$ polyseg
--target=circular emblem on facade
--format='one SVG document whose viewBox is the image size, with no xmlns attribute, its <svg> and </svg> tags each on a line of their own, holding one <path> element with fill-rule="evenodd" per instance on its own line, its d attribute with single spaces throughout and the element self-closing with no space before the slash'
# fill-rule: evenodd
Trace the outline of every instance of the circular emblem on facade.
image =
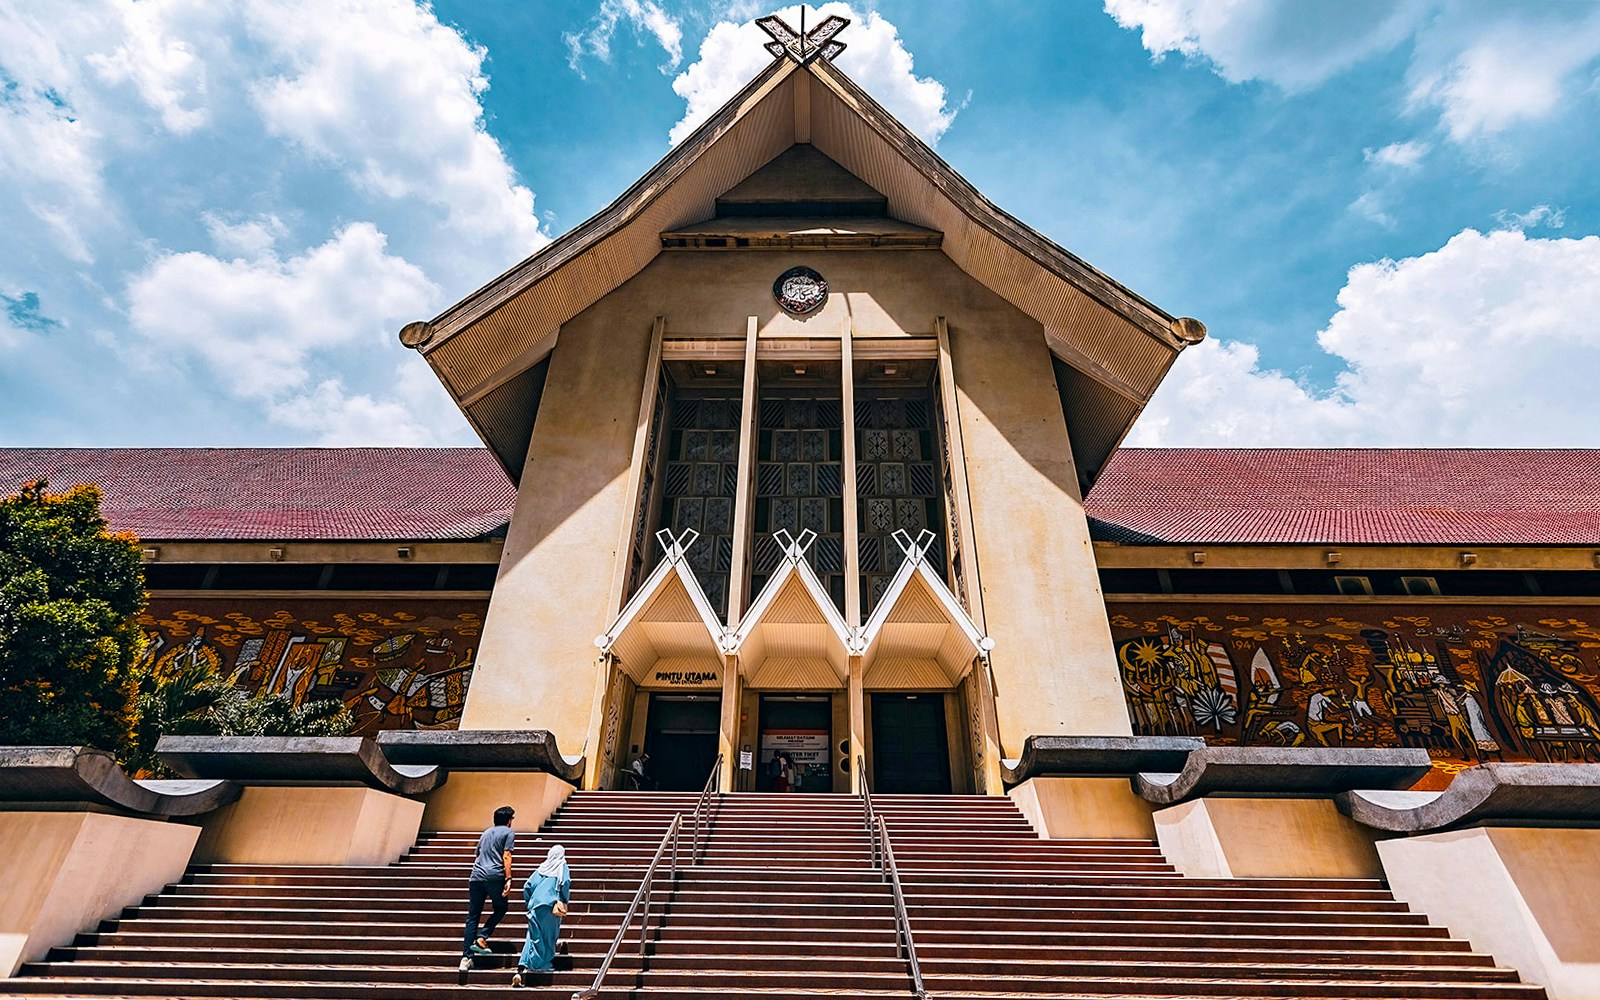
<svg viewBox="0 0 1600 1000">
<path fill-rule="evenodd" d="M 826 299 L 828 290 L 826 279 L 815 270 L 804 266 L 792 268 L 782 273 L 775 281 L 773 290 L 776 301 L 784 310 L 797 315 L 807 314 L 819 308 Z"/>
</svg>

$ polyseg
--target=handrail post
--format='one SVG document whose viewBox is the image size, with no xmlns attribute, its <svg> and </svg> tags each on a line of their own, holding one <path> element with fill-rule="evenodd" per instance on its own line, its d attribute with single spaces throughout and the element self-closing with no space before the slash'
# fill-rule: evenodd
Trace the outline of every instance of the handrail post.
<svg viewBox="0 0 1600 1000">
<path fill-rule="evenodd" d="M 691 864 L 697 867 L 700 863 L 700 834 L 702 809 L 707 814 L 707 837 L 709 841 L 709 823 L 710 805 L 712 793 L 720 789 L 720 772 L 723 755 L 719 753 L 697 800 L 693 814 L 694 826 L 691 853 Z"/>
<path fill-rule="evenodd" d="M 646 944 L 646 939 L 653 888 L 653 874 L 647 874 L 644 880 L 644 899 L 639 946 L 639 953 L 641 957 L 645 954 Z"/>
<path fill-rule="evenodd" d="M 622 919 L 610 946 L 602 960 L 591 985 L 572 994 L 572 1000 L 592 1000 L 599 996 L 603 982 L 626 936 L 635 914 L 643 911 L 640 939 L 640 955 L 644 957 L 647 947 L 649 917 L 654 879 L 670 845 L 673 850 L 674 879 L 675 878 L 677 841 L 684 822 L 684 815 L 680 811 L 674 815 L 643 876 L 640 886 Z"/>
<path fill-rule="evenodd" d="M 882 872 L 882 846 L 877 822 L 878 818 L 872 803 L 870 788 L 865 770 L 863 755 L 858 754 L 855 759 L 860 790 L 859 795 L 862 801 L 864 824 L 869 837 L 872 863 L 874 870 Z"/>
<path fill-rule="evenodd" d="M 875 826 L 883 844 L 883 881 L 890 883 L 890 891 L 894 899 L 894 939 L 906 961 L 910 976 L 910 994 L 918 1000 L 928 1000 L 928 992 L 922 981 L 922 966 L 917 961 L 917 944 L 910 934 L 910 914 L 906 908 L 906 895 L 899 879 L 899 865 L 894 863 L 894 845 L 890 841 L 890 830 L 886 821 L 874 811 Z M 866 802 L 870 807 L 870 796 Z"/>
</svg>

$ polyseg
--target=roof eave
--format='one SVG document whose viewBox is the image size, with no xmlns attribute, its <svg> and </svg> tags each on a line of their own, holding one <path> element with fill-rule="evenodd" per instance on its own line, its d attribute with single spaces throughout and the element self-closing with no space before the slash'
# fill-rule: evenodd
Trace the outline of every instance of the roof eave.
<svg viewBox="0 0 1600 1000">
<path fill-rule="evenodd" d="M 558 270 L 561 266 L 583 254 L 642 211 L 719 136 L 738 119 L 754 95 L 779 82 L 796 68 L 788 59 L 775 59 L 703 124 L 605 208 L 430 320 L 428 339 L 418 347 L 425 356 L 528 287 Z"/>
<path fill-rule="evenodd" d="M 848 99 L 879 134 L 892 143 L 903 156 L 970 218 L 1030 257 L 1039 266 L 1074 286 L 1177 352 L 1196 341 L 1179 335 L 1175 327 L 1178 318 L 1150 302 L 990 201 L 918 136 L 886 110 L 872 96 L 832 64 L 820 60 L 812 64 L 814 75 Z"/>
</svg>

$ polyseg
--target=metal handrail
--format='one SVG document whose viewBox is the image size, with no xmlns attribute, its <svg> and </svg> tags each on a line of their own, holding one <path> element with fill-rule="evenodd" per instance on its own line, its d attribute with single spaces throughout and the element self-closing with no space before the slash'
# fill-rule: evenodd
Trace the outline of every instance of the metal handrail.
<svg viewBox="0 0 1600 1000">
<path fill-rule="evenodd" d="M 885 822 L 882 816 L 877 816 L 877 822 L 883 850 L 886 878 L 892 888 L 899 942 L 908 961 L 913 996 L 919 1000 L 927 1000 L 928 994 L 924 985 L 916 952 L 901 882 Z"/>
<path fill-rule="evenodd" d="M 871 859 L 874 870 L 882 871 L 882 844 L 879 838 L 879 830 L 876 821 L 877 817 L 872 801 L 864 764 L 864 757 L 858 754 L 856 758 L 856 766 L 860 790 L 859 795 L 863 804 L 864 823 L 871 845 Z"/>
<path fill-rule="evenodd" d="M 693 813 L 694 826 L 691 853 L 691 864 L 699 865 L 701 860 L 700 849 L 701 811 L 706 813 L 707 838 L 709 842 L 712 795 L 719 790 L 721 767 L 723 755 L 719 753 L 697 801 Z"/>
<path fill-rule="evenodd" d="M 928 996 L 923 981 L 913 939 L 901 881 L 895 861 L 884 817 L 877 813 L 873 804 L 863 757 L 858 754 L 856 761 L 865 820 L 872 846 L 872 861 L 874 869 L 882 872 L 885 880 L 891 887 L 895 910 L 897 945 L 907 958 L 913 996 L 919 1000 L 927 1000 Z"/>
<path fill-rule="evenodd" d="M 645 956 L 647 947 L 650 906 L 655 876 L 670 843 L 671 849 L 670 869 L 673 886 L 678 884 L 678 841 L 685 822 L 684 812 L 676 812 L 641 880 L 641 884 L 627 910 L 590 986 L 571 995 L 573 1000 L 592 1000 L 599 996 L 603 982 L 618 952 L 636 912 L 643 906 L 638 954 Z M 703 805 L 709 814 L 710 794 L 719 783 L 722 755 L 719 754 L 694 810 L 695 825 L 691 850 L 691 865 L 699 865 L 699 818 Z M 709 842 L 709 815 L 707 838 Z"/>
<path fill-rule="evenodd" d="M 615 936 L 590 986 L 573 994 L 571 1000 L 590 1000 L 599 996 L 602 983 L 614 960 L 635 914 L 643 905 L 639 951 L 640 956 L 645 955 L 649 921 L 650 899 L 656 872 L 670 843 L 672 848 L 671 861 L 671 874 L 675 885 L 677 879 L 678 837 L 683 824 L 683 812 L 675 814 L 642 878 L 640 886 L 622 919 Z"/>
</svg>

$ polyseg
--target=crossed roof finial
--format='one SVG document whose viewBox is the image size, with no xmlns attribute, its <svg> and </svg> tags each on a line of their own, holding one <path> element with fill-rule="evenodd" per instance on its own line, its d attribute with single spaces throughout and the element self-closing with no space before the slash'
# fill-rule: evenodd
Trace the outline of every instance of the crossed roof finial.
<svg viewBox="0 0 1600 1000">
<path fill-rule="evenodd" d="M 846 49 L 846 44 L 835 40 L 835 36 L 851 23 L 849 19 L 836 15 L 828 17 L 808 32 L 805 28 L 806 7 L 801 5 L 801 28 L 798 32 L 776 14 L 757 19 L 756 24 L 774 40 L 766 44 L 765 48 L 776 57 L 781 58 L 787 56 L 803 67 L 819 57 L 830 62 Z"/>
</svg>

